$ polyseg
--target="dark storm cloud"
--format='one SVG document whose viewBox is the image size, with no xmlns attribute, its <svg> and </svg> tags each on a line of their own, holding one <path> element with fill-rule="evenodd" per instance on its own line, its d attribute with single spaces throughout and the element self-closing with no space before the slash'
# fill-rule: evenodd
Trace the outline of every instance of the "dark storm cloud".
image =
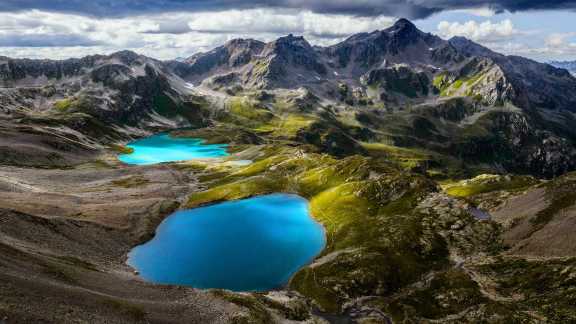
<svg viewBox="0 0 576 324">
<path fill-rule="evenodd" d="M 411 18 L 424 18 L 436 12 L 447 10 L 486 7 L 499 11 L 515 11 L 561 9 L 576 10 L 576 0 L 427 0 L 276 0 L 132 0 L 0 0 L 0 11 L 17 11 L 35 9 L 105 17 L 116 17 L 167 12 L 177 12 L 186 11 L 191 12 L 214 11 L 233 9 L 264 8 L 281 8 L 310 10 L 319 13 L 332 13 L 365 16 L 387 15 L 392 16 L 401 16 Z"/>
</svg>

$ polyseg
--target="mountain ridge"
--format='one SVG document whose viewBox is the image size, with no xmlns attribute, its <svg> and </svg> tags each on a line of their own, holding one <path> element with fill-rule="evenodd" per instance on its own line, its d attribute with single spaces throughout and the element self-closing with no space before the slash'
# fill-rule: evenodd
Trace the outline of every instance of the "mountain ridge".
<svg viewBox="0 0 576 324">
<path fill-rule="evenodd" d="M 489 163 L 492 167 L 550 177 L 576 168 L 575 130 L 572 126 L 576 109 L 576 79 L 564 70 L 516 56 L 504 56 L 462 37 L 445 40 L 419 30 L 411 22 L 401 19 L 389 28 L 351 36 L 340 43 L 326 47 L 311 46 L 302 36 L 289 35 L 267 43 L 249 39 L 234 39 L 206 53 L 198 53 L 182 61 L 159 61 L 128 51 L 60 61 L 3 58 L 0 62 L 0 80 L 8 104 L 3 111 L 17 111 L 34 116 L 54 113 L 53 105 L 60 105 L 60 119 L 65 111 L 85 121 L 69 123 L 79 132 L 88 118 L 104 124 L 114 136 L 125 137 L 145 131 L 214 123 L 214 116 L 231 113 L 228 102 L 237 97 L 254 97 L 260 104 L 269 106 L 276 96 L 315 111 L 313 119 L 320 118 L 313 132 L 337 131 L 349 150 L 335 149 L 340 154 L 353 154 L 358 142 L 385 142 L 405 147 L 422 147 L 478 165 Z M 299 139 L 307 141 L 318 134 L 301 134 Z M 36 91 L 26 94 L 25 87 L 36 87 Z M 458 110 L 458 118 L 452 118 L 453 110 Z M 106 136 L 95 141 L 106 144 Z M 361 130 L 358 134 L 349 131 L 357 127 Z M 489 152 L 506 151 L 500 156 Z"/>
</svg>

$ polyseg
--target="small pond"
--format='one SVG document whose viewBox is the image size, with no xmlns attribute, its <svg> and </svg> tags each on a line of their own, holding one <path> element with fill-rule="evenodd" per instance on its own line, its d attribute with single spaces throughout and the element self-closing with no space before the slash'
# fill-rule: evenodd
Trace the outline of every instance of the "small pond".
<svg viewBox="0 0 576 324">
<path fill-rule="evenodd" d="M 237 291 L 264 291 L 282 287 L 300 269 L 312 261 L 322 250 L 326 244 L 324 228 L 313 220 L 309 212 L 308 201 L 296 195 L 280 194 L 273 194 L 237 201 L 225 202 L 210 206 L 176 212 L 162 222 L 152 240 L 133 249 L 128 255 L 128 264 L 139 271 L 141 277 L 151 282 L 187 286 L 198 288 L 219 288 Z"/>
<path fill-rule="evenodd" d="M 161 133 L 152 136 L 137 140 L 128 144 L 127 147 L 131 148 L 135 151 L 130 154 L 123 154 L 119 155 L 119 160 L 127 164 L 146 165 L 168 162 L 192 160 L 192 159 L 213 158 L 223 157 L 228 155 L 226 150 L 229 145 L 223 144 L 205 144 L 204 140 L 193 138 L 182 138 L 170 136 L 168 133 Z"/>
</svg>

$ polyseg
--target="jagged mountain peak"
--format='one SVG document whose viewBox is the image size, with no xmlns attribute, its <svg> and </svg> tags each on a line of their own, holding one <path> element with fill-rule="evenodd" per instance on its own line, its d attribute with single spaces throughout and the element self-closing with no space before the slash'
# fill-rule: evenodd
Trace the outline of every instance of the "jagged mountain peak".
<svg viewBox="0 0 576 324">
<path fill-rule="evenodd" d="M 253 45 L 264 44 L 264 42 L 257 40 L 249 38 L 246 39 L 242 38 L 236 38 L 226 42 L 224 45 L 225 47 L 238 46 L 249 46 Z"/>
<path fill-rule="evenodd" d="M 127 50 L 121 50 L 123 51 L 118 51 L 113 53 L 108 56 L 113 57 L 114 57 L 130 59 L 136 59 L 140 57 L 141 55 L 133 51 Z"/>
<path fill-rule="evenodd" d="M 257 53 L 263 49 L 265 45 L 265 43 L 261 41 L 252 39 L 245 39 L 240 38 L 234 39 L 226 42 L 223 46 L 232 56 L 234 52 L 247 51 L 253 52 Z"/>
<path fill-rule="evenodd" d="M 401 31 L 406 30 L 411 31 L 418 30 L 418 28 L 409 20 L 404 18 L 400 18 L 387 30 L 394 31 Z"/>
<path fill-rule="evenodd" d="M 294 36 L 293 34 L 289 34 L 289 35 L 281 37 L 274 41 L 267 44 L 266 48 L 273 49 L 277 51 L 285 50 L 294 49 L 298 48 L 307 51 L 313 51 L 313 48 L 307 40 L 302 36 Z"/>
</svg>

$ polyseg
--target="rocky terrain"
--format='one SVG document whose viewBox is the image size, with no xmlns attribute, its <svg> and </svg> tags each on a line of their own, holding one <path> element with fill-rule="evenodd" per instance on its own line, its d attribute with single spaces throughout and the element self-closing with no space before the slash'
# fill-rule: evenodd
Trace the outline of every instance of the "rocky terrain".
<svg viewBox="0 0 576 324">
<path fill-rule="evenodd" d="M 448 323 L 565 323 L 575 321 L 576 261 L 574 253 L 575 206 L 576 132 L 576 79 L 565 70 L 517 57 L 501 55 L 461 37 L 446 41 L 420 30 L 404 18 L 388 29 L 355 35 L 332 47 L 312 47 L 304 38 L 290 35 L 269 43 L 243 39 L 233 40 L 209 52 L 166 63 L 129 52 L 61 61 L 0 58 L 0 323 L 183 323 L 347 323 L 435 322 Z M 243 293 L 154 285 L 143 281 L 125 262 L 129 249 L 150 239 L 159 223 L 174 210 L 276 192 L 296 193 L 308 199 L 313 216 L 326 228 L 328 245 L 319 257 L 293 277 L 287 287 L 268 293 Z M 123 165 L 116 156 L 130 152 L 126 142 L 161 131 L 171 131 L 172 136 L 205 138 L 209 143 L 229 143 L 232 154 L 226 158 L 142 166 Z"/>
</svg>

